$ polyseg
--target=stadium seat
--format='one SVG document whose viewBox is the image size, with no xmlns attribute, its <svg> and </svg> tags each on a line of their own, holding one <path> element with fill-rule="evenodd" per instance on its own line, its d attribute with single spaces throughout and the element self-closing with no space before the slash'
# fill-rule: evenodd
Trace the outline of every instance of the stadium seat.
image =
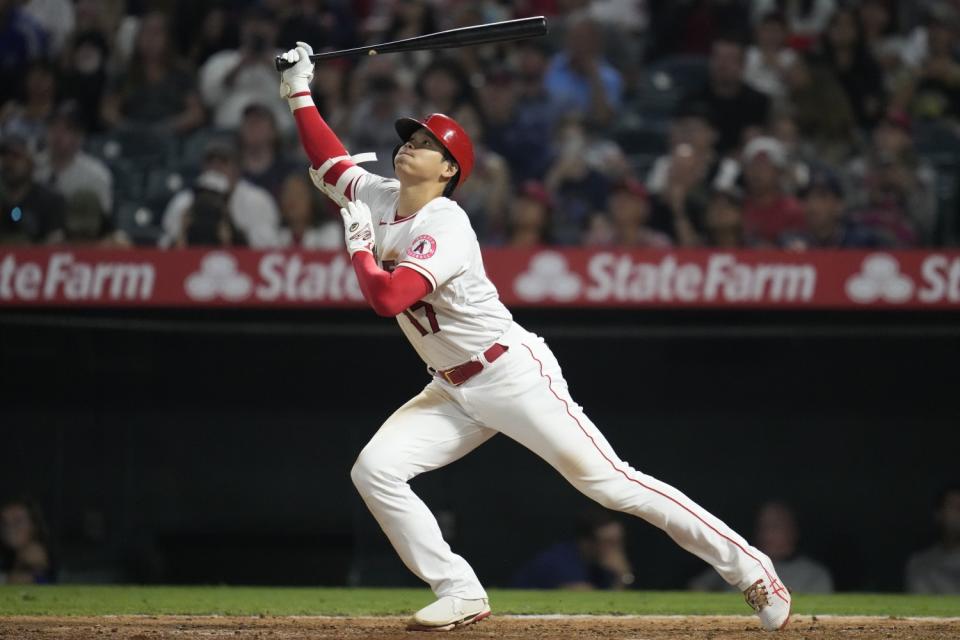
<svg viewBox="0 0 960 640">
<path fill-rule="evenodd" d="M 640 124 L 638 125 L 617 128 L 613 134 L 614 139 L 628 156 L 640 155 L 659 155 L 667 151 L 667 132 L 664 126 L 655 124 Z"/>
<path fill-rule="evenodd" d="M 162 234 L 159 218 L 163 211 L 155 211 L 136 201 L 122 201 L 117 205 L 115 218 L 117 228 L 125 232 L 136 245 L 145 246 L 156 246 Z"/>
<path fill-rule="evenodd" d="M 142 200 L 143 204 L 152 209 L 162 213 L 172 196 L 190 184 L 190 176 L 174 169 L 154 169 L 147 172 L 145 182 Z"/>
<path fill-rule="evenodd" d="M 236 133 L 211 127 L 196 130 L 179 141 L 175 153 L 175 160 L 173 165 L 182 170 L 193 172 L 198 172 L 203 160 L 204 153 L 208 144 L 214 140 L 232 136 Z"/>
<path fill-rule="evenodd" d="M 658 61 L 646 67 L 641 75 L 636 94 L 629 104 L 629 108 L 639 113 L 644 121 L 665 121 L 672 115 L 683 96 L 703 86 L 707 79 L 707 66 L 705 58 L 693 56 L 677 56 Z"/>
<path fill-rule="evenodd" d="M 172 137 L 149 129 L 119 129 L 91 139 L 88 144 L 90 151 L 112 167 L 122 164 L 137 169 L 145 169 L 168 166 L 174 158 L 174 142 Z"/>
</svg>

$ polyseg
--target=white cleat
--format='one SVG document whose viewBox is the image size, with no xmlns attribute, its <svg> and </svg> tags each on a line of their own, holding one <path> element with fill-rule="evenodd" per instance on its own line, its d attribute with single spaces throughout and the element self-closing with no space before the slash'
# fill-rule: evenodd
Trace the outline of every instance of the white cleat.
<svg viewBox="0 0 960 640">
<path fill-rule="evenodd" d="M 407 630 L 432 631 L 447 631 L 477 622 L 489 616 L 491 612 L 487 599 L 464 599 L 453 596 L 444 596 L 414 614 L 407 626 Z"/>
<path fill-rule="evenodd" d="M 781 630 L 788 624 L 791 613 L 791 595 L 775 576 L 769 586 L 767 579 L 761 578 L 743 592 L 746 601 L 754 610 L 760 619 L 763 628 L 767 631 L 774 631 Z"/>
</svg>

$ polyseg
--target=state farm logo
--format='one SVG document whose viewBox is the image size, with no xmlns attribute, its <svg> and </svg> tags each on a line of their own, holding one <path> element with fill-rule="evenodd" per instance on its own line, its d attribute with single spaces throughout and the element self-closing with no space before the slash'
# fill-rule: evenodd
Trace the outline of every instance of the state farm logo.
<svg viewBox="0 0 960 640">
<path fill-rule="evenodd" d="M 548 298 L 563 302 L 575 299 L 580 293 L 582 285 L 580 277 L 570 271 L 565 257 L 557 252 L 548 252 L 537 253 L 531 261 L 527 271 L 521 274 L 515 281 L 514 289 L 518 296 L 524 300 L 532 302 L 538 302 Z"/>
<path fill-rule="evenodd" d="M 901 273 L 899 263 L 893 256 L 886 254 L 873 254 L 864 259 L 860 272 L 850 277 L 846 283 L 846 294 L 855 302 L 865 304 L 881 300 L 891 303 L 901 303 L 910 299 L 914 291 L 914 283 L 909 277 Z"/>
<path fill-rule="evenodd" d="M 342 255 L 308 257 L 289 253 L 263 253 L 255 266 L 243 266 L 234 254 L 222 251 L 212 251 L 203 257 L 199 270 L 187 276 L 182 285 L 188 298 L 198 302 L 206 302 L 219 299 L 236 303 L 251 301 L 308 302 L 333 302 L 362 301 L 363 297 L 351 265 Z"/>
<path fill-rule="evenodd" d="M 216 252 L 205 256 L 201 264 L 200 271 L 192 274 L 185 280 L 185 289 L 188 296 L 196 301 L 207 301 L 220 297 L 230 301 L 236 301 L 241 300 L 249 296 L 253 288 L 251 278 L 238 271 L 236 258 L 228 253 Z"/>
</svg>

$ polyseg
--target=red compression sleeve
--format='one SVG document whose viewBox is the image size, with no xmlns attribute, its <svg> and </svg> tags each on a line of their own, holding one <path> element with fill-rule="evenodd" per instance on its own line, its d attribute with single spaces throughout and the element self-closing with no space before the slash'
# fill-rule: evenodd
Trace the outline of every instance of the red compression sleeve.
<svg viewBox="0 0 960 640">
<path fill-rule="evenodd" d="M 321 117 L 316 107 L 311 104 L 295 109 L 293 112 L 302 145 L 314 168 L 318 168 L 329 158 L 348 154 L 341 142 Z M 305 93 L 292 96 L 310 95 Z"/>
<path fill-rule="evenodd" d="M 395 317 L 431 291 L 431 285 L 424 276 L 410 268 L 397 268 L 392 273 L 379 269 L 371 253 L 364 251 L 357 251 L 352 258 L 352 263 L 364 297 L 378 315 L 386 317 Z"/>
</svg>

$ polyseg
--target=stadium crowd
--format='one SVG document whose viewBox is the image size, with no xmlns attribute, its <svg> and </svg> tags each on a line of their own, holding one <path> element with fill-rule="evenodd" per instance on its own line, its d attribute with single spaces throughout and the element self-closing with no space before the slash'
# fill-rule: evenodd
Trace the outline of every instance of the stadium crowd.
<svg viewBox="0 0 960 640">
<path fill-rule="evenodd" d="M 448 28 L 543 14 L 551 28 L 547 38 L 468 48 L 337 60 L 318 64 L 312 90 L 322 114 L 353 153 L 376 151 L 380 159 L 366 168 L 391 176 L 396 117 L 440 111 L 455 117 L 474 139 L 477 161 L 472 178 L 455 193 L 484 244 L 627 245 L 641 247 L 924 247 L 956 244 L 960 235 L 958 172 L 960 152 L 960 3 L 950 0 L 704 0 L 666 1 L 568 0 L 273 0 L 199 3 L 170 0 L 0 0 L 0 244 L 68 242 L 117 247 L 137 245 L 338 248 L 341 244 L 337 211 L 311 187 L 291 116 L 279 96 L 274 56 L 302 39 L 320 51 L 400 39 Z"/>
</svg>

